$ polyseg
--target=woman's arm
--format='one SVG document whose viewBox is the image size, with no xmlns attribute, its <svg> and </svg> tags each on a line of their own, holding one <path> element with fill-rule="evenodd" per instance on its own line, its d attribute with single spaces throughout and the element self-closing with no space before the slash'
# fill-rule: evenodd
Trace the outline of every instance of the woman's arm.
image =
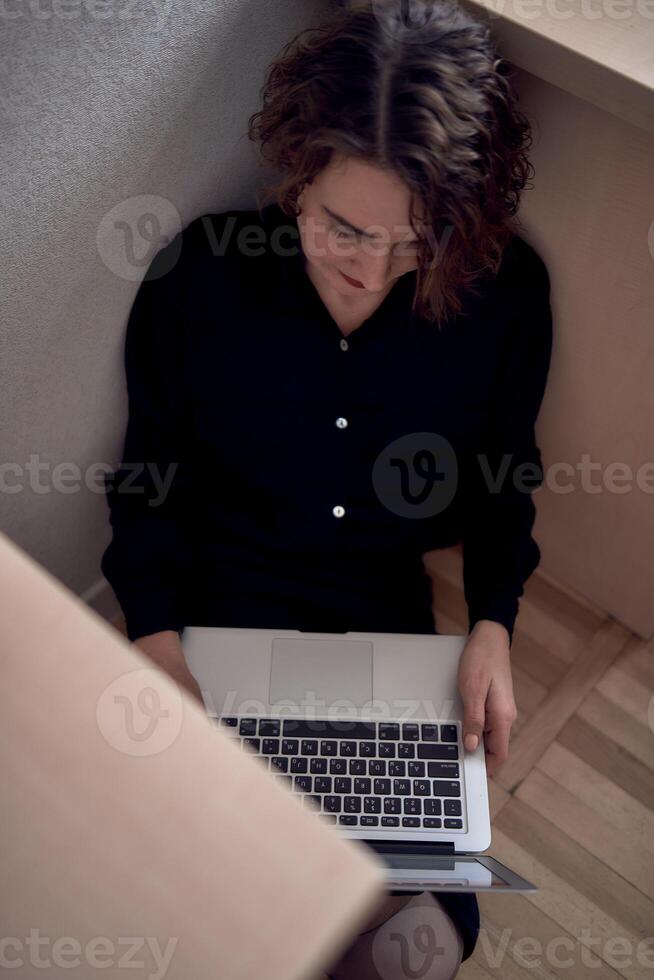
<svg viewBox="0 0 654 980">
<path fill-rule="evenodd" d="M 507 757 L 510 731 L 517 714 L 513 693 L 510 656 L 514 625 L 524 584 L 540 562 L 540 549 L 531 534 L 536 514 L 531 492 L 543 483 L 542 463 L 534 428 L 546 386 L 552 350 L 552 324 L 549 274 L 540 257 L 528 245 L 516 284 L 516 302 L 485 437 L 477 460 L 472 461 L 465 488 L 464 589 L 468 605 L 470 634 L 459 666 L 459 687 L 464 704 L 464 747 L 473 751 L 483 733 L 488 773 L 492 774 Z M 502 477 L 496 487 L 487 484 L 482 463 L 489 478 Z"/>
<path fill-rule="evenodd" d="M 168 674 L 181 686 L 204 705 L 200 689 L 195 679 L 188 668 L 184 655 L 178 632 L 173 630 L 166 630 L 138 638 L 134 644 Z"/>
<path fill-rule="evenodd" d="M 171 631 L 178 637 L 185 624 L 185 587 L 191 575 L 190 541 L 187 529 L 188 508 L 184 493 L 186 473 L 185 456 L 188 434 L 185 430 L 181 368 L 184 317 L 179 300 L 179 272 L 174 262 L 168 261 L 180 243 L 172 242 L 155 257 L 132 305 L 126 332 L 124 360 L 128 394 L 128 419 L 121 466 L 106 479 L 113 537 L 102 558 L 101 569 L 113 588 L 125 615 L 128 639 L 150 638 L 144 646 L 162 651 L 161 659 L 173 665 Z M 151 640 L 152 635 L 167 633 L 166 641 Z M 157 274 L 160 269 L 169 269 L 163 276 Z"/>
</svg>

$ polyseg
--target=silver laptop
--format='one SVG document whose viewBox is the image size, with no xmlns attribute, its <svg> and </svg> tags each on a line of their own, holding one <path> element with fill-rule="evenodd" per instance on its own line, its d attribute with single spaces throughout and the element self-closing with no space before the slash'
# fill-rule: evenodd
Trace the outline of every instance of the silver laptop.
<svg viewBox="0 0 654 980">
<path fill-rule="evenodd" d="M 283 782 L 324 820 L 333 824 L 344 836 L 361 839 L 380 856 L 387 867 L 389 891 L 535 891 L 534 886 L 484 852 L 491 844 L 487 781 L 483 745 L 469 753 L 462 745 L 463 706 L 457 687 L 457 666 L 467 638 L 457 635 L 350 632 L 340 633 L 248 628 L 194 627 L 184 629 L 182 644 L 186 661 L 201 690 L 207 712 L 261 761 L 273 778 Z"/>
</svg>

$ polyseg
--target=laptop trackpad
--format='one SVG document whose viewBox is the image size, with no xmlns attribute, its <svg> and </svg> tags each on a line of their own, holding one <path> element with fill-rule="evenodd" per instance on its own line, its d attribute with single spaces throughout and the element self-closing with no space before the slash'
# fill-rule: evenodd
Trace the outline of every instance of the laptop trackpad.
<svg viewBox="0 0 654 980">
<path fill-rule="evenodd" d="M 274 638 L 272 646 L 272 659 L 269 700 L 271 705 L 281 701 L 295 705 L 316 704 L 316 711 L 323 706 L 328 709 L 336 701 L 344 702 L 343 707 L 365 705 L 372 700 L 372 663 L 373 645 L 371 641 L 332 639 Z"/>
</svg>

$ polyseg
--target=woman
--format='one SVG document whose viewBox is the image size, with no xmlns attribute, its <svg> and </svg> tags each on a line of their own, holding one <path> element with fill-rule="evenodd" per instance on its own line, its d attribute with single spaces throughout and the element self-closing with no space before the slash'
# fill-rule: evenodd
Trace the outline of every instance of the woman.
<svg viewBox="0 0 654 980">
<path fill-rule="evenodd" d="M 200 692 L 184 661 L 179 635 L 187 624 L 435 633 L 430 582 L 421 556 L 462 540 L 470 632 L 460 664 L 465 748 L 472 751 L 483 734 L 489 774 L 507 758 L 510 727 L 516 716 L 509 654 L 520 596 L 541 555 L 531 535 L 535 514 L 531 493 L 542 481 L 541 459 L 533 434 L 548 375 L 552 339 L 548 273 L 538 254 L 519 236 L 515 214 L 528 174 L 529 123 L 520 113 L 484 27 L 455 6 L 412 2 L 412 24 L 404 20 L 391 0 L 368 0 L 295 37 L 268 71 L 261 110 L 251 118 L 249 133 L 282 176 L 267 207 L 200 217 L 156 257 L 133 304 L 125 342 L 130 411 L 122 465 L 108 493 L 114 535 L 101 564 L 125 612 L 128 637 L 197 697 Z M 329 973 L 334 979 L 401 976 L 398 934 L 410 949 L 421 928 L 431 930 L 440 951 L 420 974 L 426 980 L 452 977 L 474 948 L 480 924 L 474 894 L 393 895 Z"/>
</svg>

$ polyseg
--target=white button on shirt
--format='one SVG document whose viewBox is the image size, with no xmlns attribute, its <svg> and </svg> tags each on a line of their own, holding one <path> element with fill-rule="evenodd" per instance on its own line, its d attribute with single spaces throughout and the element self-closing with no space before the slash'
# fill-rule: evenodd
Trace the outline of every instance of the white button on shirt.
<svg viewBox="0 0 654 980">
<path fill-rule="evenodd" d="M 340 340 L 340 344 L 341 350 L 346 351 L 349 349 L 349 345 L 346 339 L 344 339 L 344 338 Z"/>
<path fill-rule="evenodd" d="M 345 515 L 345 510 L 342 506 L 338 505 L 333 508 L 332 512 L 334 516 L 339 518 Z"/>
<path fill-rule="evenodd" d="M 340 417 L 336 419 L 336 423 L 335 423 L 338 428 L 343 429 L 347 427 L 348 425 L 348 421 L 346 418 Z"/>
</svg>

